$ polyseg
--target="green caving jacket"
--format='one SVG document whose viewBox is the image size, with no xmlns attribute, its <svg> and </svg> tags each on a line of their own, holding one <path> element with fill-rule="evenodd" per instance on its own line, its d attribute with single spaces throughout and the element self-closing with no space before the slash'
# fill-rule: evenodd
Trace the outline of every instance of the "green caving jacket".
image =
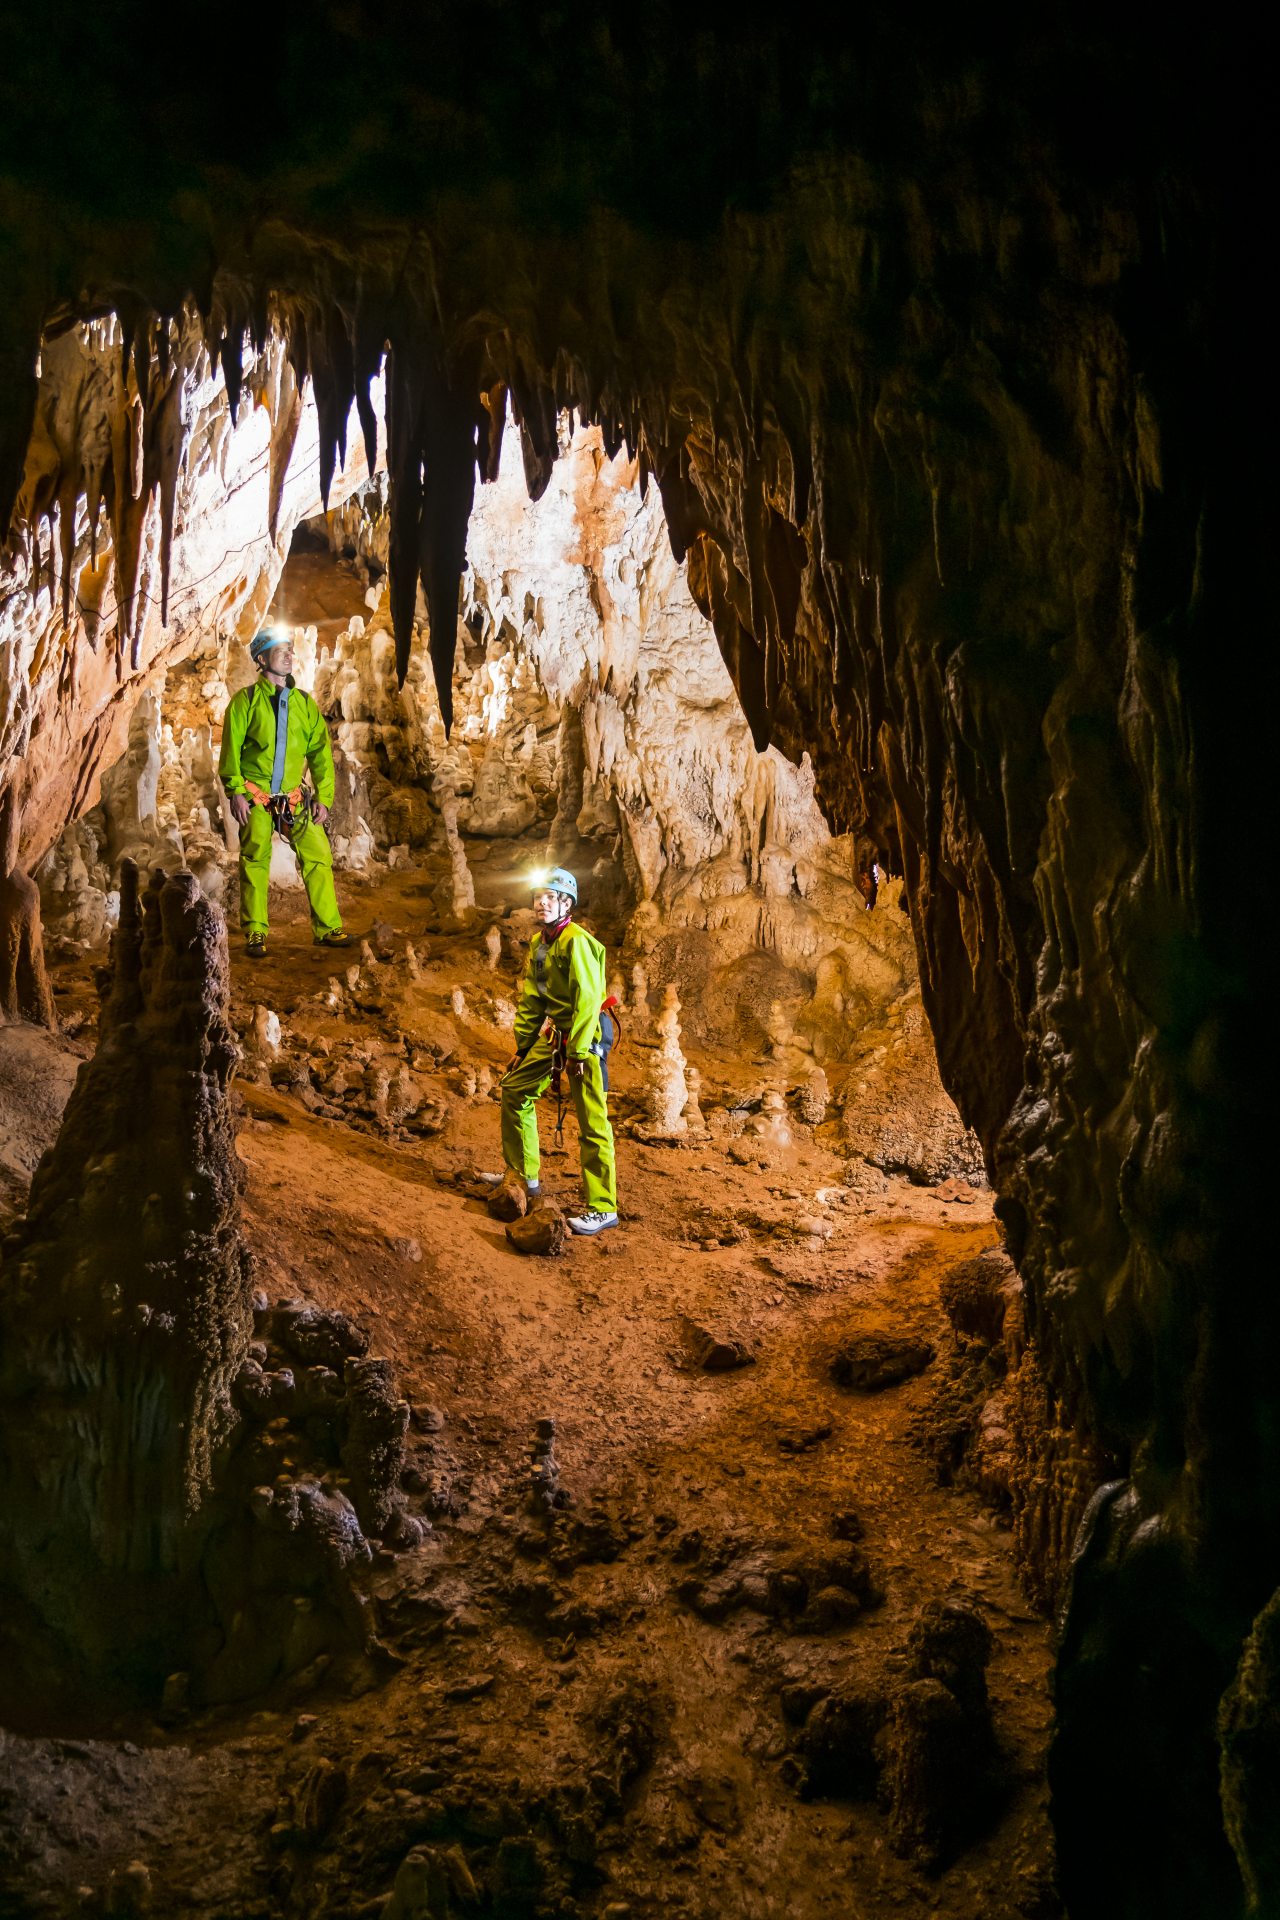
<svg viewBox="0 0 1280 1920">
<path fill-rule="evenodd" d="M 270 792 L 276 744 L 276 724 L 272 685 L 261 676 L 254 684 L 235 693 L 224 717 L 218 776 L 231 794 L 246 794 L 246 779 L 266 792 Z M 282 790 L 288 794 L 300 785 L 305 767 L 310 769 L 318 802 L 327 807 L 332 806 L 336 783 L 327 723 L 314 700 L 299 688 L 290 690 Z"/>
<path fill-rule="evenodd" d="M 531 941 L 515 1019 L 514 1035 L 517 1052 L 526 1053 L 548 1020 L 567 1035 L 567 1052 L 570 1058 L 583 1059 L 588 1056 L 599 1025 L 601 1008 L 607 995 L 605 946 L 583 927 L 570 920 L 544 954 L 545 994 L 539 989 L 538 956 L 542 941 L 541 931 L 535 933 Z"/>
</svg>

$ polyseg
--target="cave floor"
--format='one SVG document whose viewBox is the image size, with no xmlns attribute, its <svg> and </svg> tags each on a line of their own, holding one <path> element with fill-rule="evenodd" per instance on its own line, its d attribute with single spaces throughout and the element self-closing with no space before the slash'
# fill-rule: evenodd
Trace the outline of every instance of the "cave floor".
<svg viewBox="0 0 1280 1920">
<path fill-rule="evenodd" d="M 401 1039 L 428 1050 L 444 1109 L 439 1132 L 421 1139 L 362 1115 L 357 1093 L 340 1116 L 308 1107 L 264 1067 L 239 1082 L 247 1225 L 267 1295 L 303 1295 L 349 1311 L 398 1367 L 410 1406 L 411 1505 L 431 1526 L 416 1549 L 378 1553 L 368 1575 L 386 1658 L 375 1672 L 311 1667 L 246 1707 L 45 1735 L 0 1733 L 0 1910 L 17 1915 L 98 1912 L 212 1916 L 379 1915 L 401 1859 L 420 1840 L 458 1846 L 494 1912 L 805 1920 L 911 1912 L 1046 1920 L 1053 1911 L 1044 1764 L 1050 1635 L 1016 1585 L 1009 1534 L 971 1492 L 942 1487 L 912 1435 L 929 1406 L 930 1371 L 875 1394 L 842 1390 L 828 1368 L 838 1342 L 868 1329 L 919 1332 L 941 1352 L 952 1338 L 937 1296 L 946 1266 L 997 1242 L 989 1195 L 958 1184 L 927 1189 L 869 1170 L 861 1189 L 846 1161 L 804 1129 L 792 1149 L 742 1165 L 727 1131 L 695 1145 L 648 1147 L 625 1132 L 646 1050 L 629 1038 L 615 1056 L 622 1225 L 553 1259 L 517 1255 L 467 1180 L 473 1168 L 497 1165 L 497 1105 L 448 1087 L 461 1066 L 500 1065 L 511 1045 L 494 1013 L 510 979 L 489 971 L 479 935 L 421 934 L 420 880 L 395 874 L 346 887 L 356 929 L 379 922 L 386 962 L 362 962 L 359 983 L 327 1005 L 336 959 L 312 949 L 296 895 L 275 902 L 272 959 L 257 971 L 233 949 L 233 1000 L 243 1029 L 256 1002 L 279 1012 L 288 1049 L 333 1057 Z M 943 1871 L 928 1874 L 892 1852 L 885 1814 L 874 1804 L 807 1796 L 785 1703 L 843 1683 L 890 1690 L 919 1604 L 936 1596 L 974 1603 L 995 1636 L 989 1683 L 1008 1779 L 992 1827 Z M 717 1573 L 819 1564 L 845 1540 L 865 1557 L 871 1585 L 862 1607 L 797 1624 L 740 1603 Z M 531 1522 L 528 1493 L 534 1424 L 550 1419 L 568 1505 L 549 1536 Z M 727 1054 L 695 1053 L 709 1110 L 762 1076 Z M 90 1028 L 89 956 L 56 965 L 59 1005 Z M 697 1345 L 706 1331 L 744 1341 L 755 1362 L 721 1374 L 702 1370 Z M 543 1168 L 551 1198 L 576 1198 L 573 1158 L 551 1154 Z M 406 935 L 418 950 L 418 977 L 404 964 Z M 462 1879 L 450 1911 L 472 1911 Z"/>
</svg>

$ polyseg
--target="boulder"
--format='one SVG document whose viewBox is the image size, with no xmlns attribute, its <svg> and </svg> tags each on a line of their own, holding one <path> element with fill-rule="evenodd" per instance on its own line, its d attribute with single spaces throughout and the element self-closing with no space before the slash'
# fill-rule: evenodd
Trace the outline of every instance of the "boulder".
<svg viewBox="0 0 1280 1920">
<path fill-rule="evenodd" d="M 523 1218 L 529 1210 L 529 1198 L 523 1180 L 508 1170 L 500 1184 L 487 1199 L 487 1211 L 492 1218 L 505 1222 L 514 1222 Z"/>
<path fill-rule="evenodd" d="M 564 1248 L 567 1231 L 565 1217 L 560 1209 L 549 1203 L 542 1203 L 525 1217 L 516 1219 L 507 1227 L 506 1236 L 510 1244 L 520 1253 L 553 1256 L 561 1254 Z"/>
</svg>

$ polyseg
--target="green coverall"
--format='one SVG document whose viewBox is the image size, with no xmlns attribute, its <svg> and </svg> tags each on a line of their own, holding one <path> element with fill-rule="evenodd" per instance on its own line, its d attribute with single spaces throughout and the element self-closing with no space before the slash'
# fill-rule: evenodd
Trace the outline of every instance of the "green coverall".
<svg viewBox="0 0 1280 1920">
<path fill-rule="evenodd" d="M 276 750 L 275 688 L 263 675 L 256 682 L 233 695 L 224 719 L 218 774 L 228 792 L 249 797 L 246 781 L 270 794 Z M 293 687 L 289 696 L 284 761 L 276 791 L 290 793 L 301 784 L 304 768 L 310 769 L 318 802 L 331 808 L 336 784 L 327 724 L 313 698 Z M 254 801 L 247 823 L 239 830 L 240 922 L 246 937 L 266 935 L 268 924 L 268 887 L 273 827 L 270 810 Z M 301 866 L 315 937 L 341 930 L 342 924 L 333 881 L 331 846 L 322 825 L 297 813 L 290 839 Z"/>
<path fill-rule="evenodd" d="M 615 1152 L 600 1055 L 590 1051 L 600 1037 L 600 1013 L 606 994 L 606 949 L 585 929 L 570 920 L 543 955 L 545 993 L 538 983 L 541 932 L 532 937 L 515 1020 L 515 1045 L 522 1057 L 501 1082 L 502 1145 L 505 1163 L 527 1181 L 538 1179 L 540 1158 L 535 1102 L 546 1090 L 551 1080 L 553 1043 L 542 1035 L 547 1022 L 566 1035 L 568 1059 L 585 1062 L 582 1079 L 568 1078 L 579 1129 L 582 1178 L 587 1207 L 616 1213 Z"/>
</svg>

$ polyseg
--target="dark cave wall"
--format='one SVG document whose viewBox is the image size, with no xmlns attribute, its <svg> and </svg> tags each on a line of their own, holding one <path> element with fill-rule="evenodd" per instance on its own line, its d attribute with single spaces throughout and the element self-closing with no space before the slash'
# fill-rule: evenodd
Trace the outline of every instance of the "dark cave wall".
<svg viewBox="0 0 1280 1920">
<path fill-rule="evenodd" d="M 313 30 L 309 102 L 280 82 L 279 111 L 239 147 L 225 125 L 158 166 L 146 107 L 98 204 L 73 173 L 31 177 L 6 204 L 6 353 L 46 323 L 102 303 L 141 314 L 198 299 L 214 349 L 276 312 L 333 434 L 388 341 L 393 601 L 404 649 L 420 573 L 444 689 L 470 490 L 494 457 L 493 419 L 509 388 L 534 490 L 554 460 L 556 408 L 574 404 L 653 473 L 697 598 L 710 613 L 757 738 L 812 757 L 832 822 L 870 830 L 906 883 L 943 1077 L 991 1159 L 1058 1433 L 1089 1432 L 1090 1473 L 1041 1457 L 1028 1420 L 1024 1480 L 1061 1486 L 1070 1511 L 1024 1541 L 1032 1584 L 1049 1599 L 1068 1591 L 1067 1554 L 1094 1474 L 1113 1476 L 1085 1526 L 1063 1633 L 1054 1782 L 1064 1881 L 1075 1912 L 1231 1912 L 1242 1897 L 1219 1806 L 1214 1718 L 1252 1622 L 1280 1581 L 1277 1396 L 1266 1363 L 1275 1314 L 1245 1264 L 1261 958 L 1242 892 L 1238 792 L 1260 760 L 1260 714 L 1237 711 L 1228 747 L 1219 712 L 1223 674 L 1246 675 L 1239 583 L 1251 492 L 1222 440 L 1234 390 L 1222 332 L 1232 225 L 1209 138 L 1216 46 L 1080 40 L 1048 22 L 993 51 L 871 26 L 862 46 L 726 41 L 705 73 L 693 27 L 664 45 L 660 21 L 596 31 L 565 15 L 565 46 L 522 46 L 519 29 L 492 47 L 485 100 L 466 82 L 470 27 L 458 20 L 430 80 L 377 64 L 396 41 L 395 14 L 368 48 L 340 47 L 363 116 L 334 113 L 321 146 L 333 24 Z M 1090 1884 L 1094 1826 L 1119 1803 L 1133 1806 L 1113 1884 Z M 5 445 L 22 444 L 23 381 L 5 388 Z M 37 260 L 29 239 L 37 198 L 46 240 Z"/>
</svg>

